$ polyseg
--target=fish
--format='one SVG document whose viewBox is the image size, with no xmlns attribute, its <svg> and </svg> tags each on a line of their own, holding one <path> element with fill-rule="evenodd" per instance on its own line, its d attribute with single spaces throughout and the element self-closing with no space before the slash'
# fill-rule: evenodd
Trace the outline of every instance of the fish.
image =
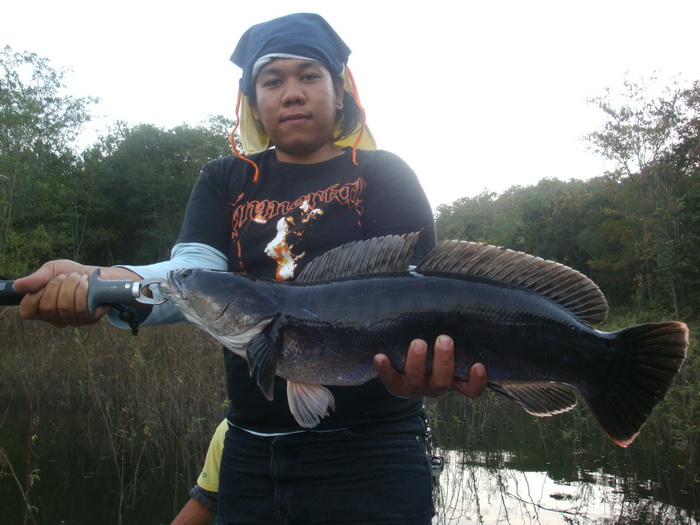
<svg viewBox="0 0 700 525">
<path fill-rule="evenodd" d="M 592 328 L 606 319 L 609 305 L 598 286 L 582 273 L 559 263 L 497 246 L 458 240 L 441 242 L 415 267 L 409 266 L 420 232 L 379 237 L 342 245 L 309 262 L 294 282 L 257 279 L 243 274 L 195 268 L 172 269 L 158 289 L 189 320 L 248 362 L 250 373 L 267 399 L 272 400 L 275 375 L 286 379 L 289 408 L 300 427 L 311 430 L 336 407 L 328 385 L 356 386 L 379 376 L 372 362 L 375 354 L 384 353 L 399 372 L 404 372 L 409 342 L 417 338 L 433 342 L 439 334 L 451 335 L 455 346 L 455 379 L 467 379 L 471 365 L 481 361 L 488 371 L 488 388 L 512 401 L 536 417 L 552 416 L 572 409 L 582 397 L 593 417 L 614 443 L 625 448 L 633 442 L 655 406 L 663 399 L 686 356 L 690 336 L 687 324 L 677 321 L 646 323 L 607 333 Z M 429 372 L 432 349 L 427 360 Z"/>
</svg>

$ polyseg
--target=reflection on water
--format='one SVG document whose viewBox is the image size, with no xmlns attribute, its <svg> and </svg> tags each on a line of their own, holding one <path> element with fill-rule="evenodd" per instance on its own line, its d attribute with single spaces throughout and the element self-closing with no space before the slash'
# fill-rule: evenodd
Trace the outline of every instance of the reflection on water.
<svg viewBox="0 0 700 525">
<path fill-rule="evenodd" d="M 615 446 L 604 435 L 582 407 L 553 418 L 533 418 L 510 403 L 494 403 L 492 399 L 473 404 L 449 395 L 428 407 L 432 415 L 437 453 L 445 457 L 445 468 L 441 475 L 435 525 L 493 524 L 498 523 L 521 524 L 700 524 L 700 480 L 695 462 L 681 454 L 672 444 L 668 430 L 654 424 L 647 425 L 638 439 L 627 450 Z"/>
<path fill-rule="evenodd" d="M 441 451 L 446 461 L 446 467 L 440 478 L 440 488 L 435 525 L 493 524 L 497 523 L 559 525 L 586 523 L 699 523 L 683 509 L 649 499 L 630 498 L 617 478 L 601 471 L 593 472 L 581 472 L 579 481 L 553 480 L 546 471 L 523 471 L 512 468 L 489 469 L 482 463 L 469 460 L 464 452 L 453 451 Z"/>
<path fill-rule="evenodd" d="M 583 411 L 547 419 L 536 419 L 507 404 L 503 407 L 489 399 L 475 404 L 449 396 L 430 406 L 437 453 L 445 457 L 446 465 L 441 477 L 435 525 L 500 524 L 699 524 L 700 509 L 700 482 L 696 467 L 671 446 L 664 432 L 650 424 L 629 450 L 613 446 Z M 7 452 L 16 476 L 9 475 L 7 465 L 0 465 L 5 475 L 0 478 L 0 524 L 23 523 L 24 507 L 18 480 L 24 485 L 26 461 L 31 458 L 31 469 L 38 469 L 39 479 L 28 491 L 35 518 L 26 522 L 44 525 L 140 524 L 155 525 L 169 523 L 186 498 L 202 458 L 190 457 L 191 468 L 178 467 L 174 459 L 183 453 L 172 449 L 150 459 L 145 446 L 129 437 L 135 448 L 117 451 L 108 447 L 105 433 L 90 410 L 63 411 L 58 407 L 42 414 L 39 430 L 31 429 L 31 411 L 20 410 L 23 404 L 0 399 L 0 448 Z M 39 436 L 32 449 L 27 449 L 31 430 Z"/>
</svg>

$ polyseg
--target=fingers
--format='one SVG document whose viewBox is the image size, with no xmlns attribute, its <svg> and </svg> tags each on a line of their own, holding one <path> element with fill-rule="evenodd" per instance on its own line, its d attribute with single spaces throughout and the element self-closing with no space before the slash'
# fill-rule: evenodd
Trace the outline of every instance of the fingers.
<svg viewBox="0 0 700 525">
<path fill-rule="evenodd" d="M 430 369 L 426 366 L 429 353 L 427 344 L 422 340 L 418 339 L 413 341 L 410 345 L 405 362 L 404 373 L 400 373 L 392 366 L 388 356 L 379 353 L 374 360 L 380 379 L 389 391 L 395 395 L 414 398 L 426 396 L 437 397 L 451 390 L 459 392 L 470 398 L 477 398 L 482 394 L 487 385 L 487 373 L 485 367 L 479 363 L 471 366 L 469 380 L 455 380 L 455 352 L 453 340 L 449 336 L 442 335 L 436 340 Z M 432 370 L 427 373 L 426 369 Z"/>
<path fill-rule="evenodd" d="M 37 292 L 28 294 L 21 302 L 19 308 L 19 315 L 25 319 L 44 320 L 57 326 L 60 325 L 60 318 L 57 313 L 53 314 L 51 311 L 53 305 L 55 309 L 65 275 L 60 275 L 48 279 Z M 28 277 L 35 277 L 40 271 Z"/>
<path fill-rule="evenodd" d="M 35 293 L 44 288 L 51 279 L 60 275 L 68 275 L 74 272 L 81 273 L 85 273 L 84 266 L 69 260 L 58 260 L 48 262 L 41 266 L 38 270 L 31 274 L 15 281 L 14 286 L 18 291 L 25 293 Z"/>
<path fill-rule="evenodd" d="M 402 375 L 392 366 L 388 357 L 383 354 L 377 354 L 374 358 L 374 364 L 380 379 L 390 393 L 398 396 L 402 395 Z"/>
<path fill-rule="evenodd" d="M 469 380 L 465 381 L 455 381 L 453 389 L 470 398 L 475 399 L 482 395 L 488 384 L 487 372 L 485 366 L 480 363 L 476 363 L 470 368 L 469 375 Z"/>
<path fill-rule="evenodd" d="M 407 355 L 403 373 L 399 373 L 392 365 L 388 357 L 383 354 L 376 355 L 374 360 L 380 379 L 391 394 L 404 397 L 417 398 L 425 396 L 429 383 L 428 376 L 426 376 L 426 361 L 428 353 L 427 344 L 422 340 L 418 339 L 411 342 Z"/>
<path fill-rule="evenodd" d="M 429 353 L 427 343 L 420 339 L 412 340 L 407 353 L 404 369 L 404 373 L 400 373 L 392 366 L 388 357 L 382 354 L 375 356 L 375 363 L 380 379 L 391 393 L 395 395 L 414 398 L 426 396 L 438 396 L 452 389 L 454 373 L 454 345 L 452 339 L 447 336 L 440 336 L 435 343 L 432 361 L 429 368 L 427 361 Z M 432 373 L 427 373 L 426 369 L 432 369 Z"/>
<path fill-rule="evenodd" d="M 437 396 L 441 395 L 450 390 L 453 384 L 455 368 L 454 343 L 450 337 L 442 335 L 437 338 L 434 349 L 434 355 L 432 367 L 432 372 L 429 376 L 429 389 L 430 393 L 425 395 Z"/>
<path fill-rule="evenodd" d="M 88 275 L 74 273 L 65 279 L 64 283 L 67 285 L 67 293 L 59 297 L 58 306 L 59 315 L 63 323 L 72 326 L 78 326 L 85 323 L 83 320 L 90 317 L 87 311 L 87 303 Z"/>
<path fill-rule="evenodd" d="M 50 279 L 38 292 L 27 295 L 20 304 L 19 312 L 20 316 L 26 319 L 43 320 L 57 327 L 74 326 L 80 326 L 97 322 L 104 312 L 100 312 L 100 315 L 90 316 L 87 310 L 87 301 L 88 279 L 87 274 L 81 274 L 74 272 L 69 275 L 60 274 Z"/>
<path fill-rule="evenodd" d="M 74 311 L 76 290 L 80 277 L 78 274 L 72 274 L 68 277 L 61 274 L 51 279 L 44 288 L 37 305 L 38 314 L 38 318 L 51 324 L 58 327 L 69 326 L 77 314 L 70 312 Z"/>
<path fill-rule="evenodd" d="M 18 291 L 26 294 L 39 292 L 54 275 L 51 270 L 47 267 L 49 263 L 47 263 L 34 273 L 16 280 L 14 283 L 14 288 Z"/>
<path fill-rule="evenodd" d="M 388 390 L 388 391 L 397 396 L 417 398 L 424 396 L 423 392 L 425 388 L 425 373 L 427 353 L 427 346 L 425 342 L 421 340 L 414 340 L 409 347 L 404 368 L 404 373 L 399 373 L 392 365 L 388 357 L 383 354 L 376 355 L 374 359 L 375 367 L 379 374 L 380 379 Z"/>
<path fill-rule="evenodd" d="M 426 363 L 428 352 L 427 344 L 422 340 L 414 340 L 410 345 L 407 355 L 404 374 L 402 384 L 402 395 L 414 398 L 423 397 L 426 386 Z"/>
<path fill-rule="evenodd" d="M 87 311 L 88 277 L 95 267 L 87 266 L 66 259 L 47 262 L 35 272 L 15 281 L 14 285 L 17 290 L 27 294 L 20 303 L 19 312 L 20 316 L 26 319 L 41 320 L 48 322 L 58 327 L 71 326 L 78 326 L 95 323 L 103 316 L 106 310 L 102 308 L 96 316 L 90 316 Z"/>
</svg>

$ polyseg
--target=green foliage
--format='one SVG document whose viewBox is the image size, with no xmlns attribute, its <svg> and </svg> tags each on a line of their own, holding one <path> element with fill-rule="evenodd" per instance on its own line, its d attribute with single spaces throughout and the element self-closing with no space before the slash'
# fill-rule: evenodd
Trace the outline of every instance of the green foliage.
<svg viewBox="0 0 700 525">
<path fill-rule="evenodd" d="M 148 124 L 130 127 L 119 125 L 84 155 L 85 172 L 91 175 L 94 207 L 90 228 L 99 230 L 89 237 L 95 242 L 86 250 L 88 259 L 103 263 L 147 263 L 166 259 L 179 231 L 189 194 L 203 164 L 231 152 L 227 134 L 222 134 L 223 128 L 232 126 L 231 122 L 220 117 L 196 127 L 182 125 L 166 131 Z"/>
<path fill-rule="evenodd" d="M 16 244 L 17 237 L 27 237 L 28 244 L 36 243 L 36 231 L 47 232 L 55 245 L 64 248 L 72 244 L 70 224 L 74 213 L 70 200 L 79 175 L 76 157 L 70 147 L 82 127 L 89 119 L 88 106 L 96 101 L 90 97 L 76 98 L 66 94 L 63 80 L 66 72 L 53 69 L 47 60 L 30 53 L 16 53 L 6 46 L 0 53 L 0 263 L 15 268 L 34 263 L 33 259 L 24 259 L 24 253 L 36 254 L 35 245 L 19 250 Z"/>
<path fill-rule="evenodd" d="M 484 193 L 473 199 L 462 199 L 439 207 L 436 219 L 439 236 L 486 242 L 528 252 L 566 264 L 587 274 L 597 282 L 612 304 L 653 309 L 677 318 L 696 317 L 700 307 L 700 164 L 700 82 L 682 90 L 675 85 L 662 91 L 662 96 L 651 97 L 651 85 L 627 80 L 623 99 L 617 103 L 609 94 L 592 100 L 605 112 L 609 119 L 601 131 L 593 133 L 588 137 L 599 152 L 618 163 L 618 170 L 587 181 L 544 179 L 534 186 L 512 188 L 503 194 Z"/>
<path fill-rule="evenodd" d="M 7 501 L 22 501 L 22 512 L 32 504 L 41 501 L 38 522 L 49 523 L 45 503 L 34 492 L 45 490 L 55 491 L 58 485 L 81 485 L 77 478 L 98 476 L 100 469 L 116 480 L 117 493 L 106 491 L 101 494 L 103 505 L 116 504 L 118 516 L 112 523 L 141 523 L 126 515 L 140 497 L 153 507 L 153 500 L 143 496 L 164 479 L 174 480 L 175 493 L 167 496 L 180 506 L 198 475 L 212 434 L 224 414 L 222 403 L 226 396 L 221 368 L 221 346 L 197 328 L 187 324 L 142 329 L 135 338 L 126 330 L 117 330 L 105 320 L 87 328 L 58 330 L 46 323 L 32 323 L 20 319 L 13 308 L 0 309 L 0 333 L 12 336 L 0 338 L 0 405 L 14 416 L 0 419 L 0 482 L 7 471 L 22 483 L 5 483 L 0 505 L 3 510 L 3 523 L 16 523 Z M 67 464 L 60 480 L 43 478 L 31 492 L 31 484 L 38 481 L 37 468 L 47 473 L 51 467 L 46 460 L 58 447 Z M 162 504 L 163 513 L 167 515 L 168 505 Z M 35 412 L 43 417 L 34 423 Z"/>
<path fill-rule="evenodd" d="M 565 263 L 593 277 L 611 303 L 632 313 L 621 325 L 667 317 L 697 319 L 700 303 L 700 82 L 682 90 L 676 84 L 651 97 L 647 83 L 626 81 L 622 100 L 608 94 L 591 100 L 609 117 L 603 129 L 589 135 L 593 148 L 617 163 L 617 170 L 587 181 L 544 179 L 533 187 L 513 187 L 500 195 L 488 192 L 438 207 L 436 218 L 439 237 L 480 241 L 521 250 Z M 46 59 L 4 48 L 0 57 L 0 273 L 20 277 L 50 258 L 72 258 L 91 264 L 148 263 L 166 258 L 178 232 L 189 193 L 203 163 L 230 153 L 229 135 L 233 122 L 218 115 L 196 126 L 181 125 L 169 130 L 146 124 L 131 126 L 119 123 L 89 149 L 77 154 L 72 144 L 96 99 L 71 97 L 64 93 L 64 72 L 52 69 Z M 11 344 L 0 353 L 0 392 L 22 392 L 18 399 L 52 404 L 51 410 L 80 405 L 109 439 L 97 456 L 112 458 L 123 488 L 135 483 L 145 460 L 156 470 L 162 456 L 183 442 L 181 462 L 187 485 L 194 479 L 198 465 L 213 424 L 221 414 L 221 379 L 210 374 L 219 367 L 202 366 L 202 356 L 191 351 L 205 343 L 171 328 L 134 339 L 127 334 L 117 337 L 102 324 L 71 333 L 17 323 L 0 312 L 4 333 L 13 333 Z M 662 430 L 645 433 L 665 446 L 669 441 L 694 462 L 687 478 L 697 483 L 698 418 L 700 407 L 697 353 L 694 349 L 667 399 L 670 416 L 657 410 L 650 425 Z M 468 415 L 472 434 L 480 438 L 492 431 L 491 419 L 501 400 L 495 399 Z M 572 412 L 570 428 L 557 434 L 559 441 L 572 443 L 583 452 L 589 443 L 580 442 L 581 427 L 591 422 L 579 412 Z M 506 426 L 532 428 L 530 421 Z"/>
<path fill-rule="evenodd" d="M 63 80 L 67 71 L 52 68 L 47 59 L 28 52 L 20 53 L 13 52 L 8 45 L 0 53 L 0 65 L 2 72 L 0 80 L 0 121 L 3 131 L 0 145 L 3 154 L 14 151 L 31 151 L 39 144 L 55 153 L 61 153 L 73 142 L 80 130 L 80 126 L 89 120 L 88 106 L 97 100 L 89 97 L 77 98 L 63 93 L 65 87 Z"/>
<path fill-rule="evenodd" d="M 98 100 L 88 97 L 78 98 L 65 94 L 64 78 L 67 72 L 52 68 L 48 60 L 31 53 L 15 53 L 7 46 L 0 54 L 0 273 L 19 277 L 49 259 L 66 258 L 103 265 L 121 262 L 146 263 L 167 258 L 178 233 L 189 194 L 200 168 L 205 162 L 230 153 L 229 134 L 234 123 L 222 116 L 213 116 L 196 126 L 183 125 L 167 130 L 148 125 L 128 126 L 118 122 L 109 133 L 81 154 L 76 153 L 73 144 L 83 125 L 90 120 L 89 107 Z"/>
<path fill-rule="evenodd" d="M 4 248 L 0 254 L 0 268 L 9 275 L 25 275 L 47 260 L 53 252 L 53 240 L 44 226 L 40 224 L 34 228 L 25 230 L 21 234 L 14 230 L 9 230 L 5 237 Z"/>
<path fill-rule="evenodd" d="M 603 156 L 616 162 L 625 175 L 629 176 L 642 170 L 648 165 L 657 161 L 670 147 L 678 136 L 678 127 L 683 118 L 682 95 L 676 81 L 670 86 L 658 86 L 658 78 L 635 80 L 628 77 L 624 80 L 621 92 L 615 96 L 608 88 L 602 96 L 590 98 L 589 102 L 595 104 L 606 114 L 608 118 L 602 129 L 589 134 L 588 139 L 592 148 Z"/>
</svg>

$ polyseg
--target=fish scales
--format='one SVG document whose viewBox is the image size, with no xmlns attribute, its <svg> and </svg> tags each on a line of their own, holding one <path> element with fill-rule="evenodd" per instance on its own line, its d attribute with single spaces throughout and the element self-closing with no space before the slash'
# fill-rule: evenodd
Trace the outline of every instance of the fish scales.
<svg viewBox="0 0 700 525">
<path fill-rule="evenodd" d="M 494 287 L 480 280 L 436 275 L 424 276 L 394 274 L 318 284 L 281 286 L 271 283 L 271 288 L 279 294 L 280 310 L 284 311 L 284 335 L 277 366 L 278 376 L 314 383 L 344 386 L 360 384 L 377 375 L 373 365 L 373 356 L 385 352 L 399 371 L 403 371 L 408 347 L 415 337 L 433 342 L 441 333 L 451 334 L 456 346 L 456 378 L 467 379 L 469 367 L 476 362 L 488 362 L 490 381 L 509 380 L 556 381 L 585 384 L 598 368 L 589 366 L 595 361 L 600 366 L 614 359 L 617 350 L 612 337 L 587 327 L 564 309 L 538 295 L 509 286 Z M 589 351 L 562 351 L 585 346 Z M 307 360 L 323 364 L 307 367 Z"/>
<path fill-rule="evenodd" d="M 593 329 L 591 325 L 604 320 L 608 309 L 604 296 L 590 279 L 570 268 L 523 253 L 476 243 L 449 241 L 436 247 L 413 271 L 406 271 L 419 234 L 371 239 L 339 247 L 310 262 L 294 283 L 251 279 L 241 274 L 195 269 L 172 270 L 159 290 L 182 311 L 185 317 L 248 361 L 251 373 L 265 396 L 272 400 L 275 375 L 286 379 L 290 410 L 301 427 L 312 428 L 335 407 L 332 393 L 324 385 L 359 385 L 377 376 L 372 359 L 377 352 L 387 354 L 398 371 L 403 371 L 410 341 L 418 337 L 432 343 L 439 334 L 449 334 L 455 342 L 456 379 L 466 379 L 471 364 L 482 361 L 488 369 L 490 389 L 507 397 L 535 416 L 551 416 L 573 408 L 580 393 L 600 426 L 617 445 L 627 446 L 634 440 L 654 407 L 662 400 L 685 358 L 689 339 L 687 325 L 674 321 L 640 325 L 609 333 Z"/>
</svg>

